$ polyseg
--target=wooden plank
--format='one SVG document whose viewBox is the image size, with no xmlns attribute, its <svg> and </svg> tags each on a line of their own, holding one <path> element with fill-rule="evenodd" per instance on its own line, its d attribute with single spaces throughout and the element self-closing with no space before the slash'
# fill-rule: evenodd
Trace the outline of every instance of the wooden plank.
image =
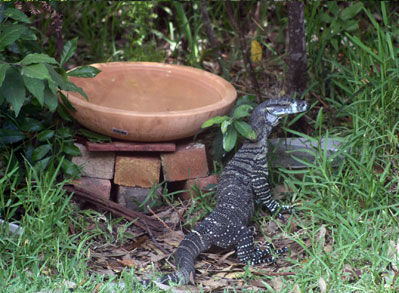
<svg viewBox="0 0 399 293">
<path fill-rule="evenodd" d="M 87 142 L 86 145 L 88 150 L 94 152 L 99 152 L 112 151 L 116 152 L 120 151 L 127 152 L 125 151 L 132 152 L 172 152 L 176 151 L 176 143 L 147 143 L 125 142 L 98 143 Z"/>
</svg>

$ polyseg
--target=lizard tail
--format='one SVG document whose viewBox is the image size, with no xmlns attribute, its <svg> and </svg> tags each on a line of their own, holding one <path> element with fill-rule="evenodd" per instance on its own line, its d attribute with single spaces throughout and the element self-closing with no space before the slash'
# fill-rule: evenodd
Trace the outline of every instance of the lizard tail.
<svg viewBox="0 0 399 293">
<path fill-rule="evenodd" d="M 174 255 L 175 260 L 175 264 L 178 269 L 178 271 L 174 273 L 168 274 L 162 277 L 160 281 L 161 283 L 166 284 L 171 281 L 178 284 L 183 285 L 189 284 L 190 280 L 194 280 L 195 271 L 194 264 L 196 257 L 202 252 L 210 248 L 210 243 L 206 243 L 209 241 L 204 241 L 203 236 L 198 232 L 194 230 L 194 231 L 186 235 L 186 236 L 182 241 L 176 251 Z"/>
</svg>

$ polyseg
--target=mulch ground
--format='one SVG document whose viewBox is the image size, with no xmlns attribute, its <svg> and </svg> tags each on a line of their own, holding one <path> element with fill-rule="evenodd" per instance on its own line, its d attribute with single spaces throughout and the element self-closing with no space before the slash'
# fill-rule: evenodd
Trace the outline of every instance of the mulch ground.
<svg viewBox="0 0 399 293">
<path fill-rule="evenodd" d="M 263 225 L 255 228 L 255 242 L 273 241 L 275 248 L 289 247 L 290 251 L 279 257 L 276 264 L 263 264 L 250 267 L 248 271 L 243 264 L 239 262 L 233 249 L 225 250 L 214 247 L 199 256 L 196 260 L 195 286 L 192 284 L 187 286 L 174 288 L 174 292 L 213 292 L 230 288 L 241 289 L 264 290 L 272 286 L 276 291 L 282 284 L 281 279 L 295 274 L 293 267 L 293 260 L 304 259 L 304 249 L 295 242 L 287 238 L 286 232 L 282 231 L 290 224 L 289 233 L 301 234 L 301 229 L 295 224 L 295 213 L 293 221 L 288 221 L 289 215 L 285 215 L 285 220 L 273 220 L 266 212 L 262 211 L 265 220 Z M 91 274 L 103 274 L 106 278 L 120 275 L 122 271 L 134 269 L 136 276 L 141 280 L 151 278 L 154 272 L 161 274 L 175 271 L 172 255 L 185 235 L 182 229 L 184 222 L 184 214 L 190 206 L 191 201 L 175 206 L 165 206 L 149 215 L 163 223 L 163 227 L 157 231 L 148 228 L 146 232 L 133 224 L 124 232 L 129 234 L 131 239 L 118 243 L 119 241 L 111 243 L 105 239 L 101 235 L 91 244 L 88 259 L 88 266 Z M 122 221 L 112 226 L 112 233 L 105 217 L 100 217 L 87 226 L 86 230 L 94 229 L 103 226 L 104 231 L 114 234 L 114 240 L 126 223 Z M 310 242 L 305 244 L 310 247 Z M 165 285 L 160 287 L 165 289 Z"/>
</svg>

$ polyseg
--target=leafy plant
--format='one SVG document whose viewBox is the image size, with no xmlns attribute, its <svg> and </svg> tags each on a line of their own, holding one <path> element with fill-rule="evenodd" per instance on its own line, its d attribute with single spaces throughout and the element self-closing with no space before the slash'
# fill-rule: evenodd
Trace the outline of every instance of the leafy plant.
<svg viewBox="0 0 399 293">
<path fill-rule="evenodd" d="M 160 61 L 164 59 L 164 53 L 157 49 L 156 37 L 152 31 L 159 17 L 155 10 L 159 3 L 152 1 L 129 1 L 125 2 L 105 1 L 90 2 L 84 1 L 74 3 L 66 1 L 64 2 L 52 2 L 56 8 L 63 16 L 63 26 L 69 28 L 65 33 L 66 37 L 73 37 L 78 36 L 80 41 L 78 50 L 85 54 L 77 54 L 74 58 L 76 63 L 88 62 L 92 63 L 96 62 L 115 61 Z M 50 40 L 53 44 L 56 40 Z"/>
<path fill-rule="evenodd" d="M 338 59 L 343 58 L 348 47 L 342 45 L 346 33 L 359 32 L 360 16 L 363 10 L 364 2 L 350 2 L 349 5 L 342 9 L 338 1 L 331 1 L 327 2 L 315 2 L 305 8 L 309 20 L 306 24 L 307 40 L 309 55 L 314 57 L 308 59 L 314 69 L 310 74 L 315 76 L 311 79 L 320 80 L 324 80 L 322 91 L 324 95 L 328 95 L 329 85 L 329 81 L 326 77 L 331 68 L 325 62 L 325 57 L 334 56 Z"/>
<path fill-rule="evenodd" d="M 254 109 L 253 105 L 247 103 L 252 99 L 248 96 L 244 96 L 239 102 L 237 102 L 233 110 L 230 115 L 218 116 L 212 118 L 203 123 L 202 128 L 206 128 L 215 125 L 220 125 L 220 129 L 223 136 L 223 148 L 226 152 L 230 152 L 234 148 L 236 147 L 239 141 L 239 137 L 243 137 L 250 140 L 256 140 L 256 134 L 248 123 L 243 120 L 250 116 L 250 111 Z"/>
<path fill-rule="evenodd" d="M 74 176 L 79 174 L 78 167 L 64 157 L 68 155 L 80 155 L 79 151 L 73 144 L 73 134 L 71 130 L 63 126 L 61 122 L 55 118 L 56 110 L 63 119 L 70 120 L 65 107 L 73 110 L 62 90 L 76 92 L 87 98 L 83 90 L 68 80 L 68 76 L 92 77 L 98 74 L 99 70 L 90 66 L 83 66 L 67 73 L 62 66 L 76 53 L 77 39 L 69 40 L 65 45 L 59 62 L 52 57 L 31 48 L 39 47 L 31 44 L 37 44 L 37 38 L 32 28 L 30 19 L 22 12 L 3 3 L 0 12 L 0 106 L 0 156 L 4 162 L 11 162 L 12 167 L 21 167 L 23 156 L 37 170 L 44 170 L 53 162 L 62 162 L 62 169 L 65 175 Z M 59 104 L 59 94 L 65 105 Z M 18 168 L 18 174 L 22 177 L 22 168 Z"/>
</svg>

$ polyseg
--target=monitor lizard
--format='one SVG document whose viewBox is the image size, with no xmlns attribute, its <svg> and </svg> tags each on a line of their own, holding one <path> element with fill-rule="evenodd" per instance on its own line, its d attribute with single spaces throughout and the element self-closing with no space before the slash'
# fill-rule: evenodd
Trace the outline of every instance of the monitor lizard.
<svg viewBox="0 0 399 293">
<path fill-rule="evenodd" d="M 197 256 L 208 249 L 213 245 L 223 248 L 235 248 L 239 261 L 253 265 L 263 263 L 270 263 L 276 261 L 272 254 L 280 254 L 289 250 L 285 247 L 273 251 L 270 244 L 263 250 L 254 244 L 253 233 L 248 225 L 254 213 L 255 203 L 260 203 L 278 218 L 283 218 L 282 212 L 290 211 L 290 207 L 282 205 L 272 199 L 268 181 L 267 139 L 273 127 L 277 125 L 284 115 L 305 112 L 308 108 L 308 104 L 302 100 L 298 100 L 287 97 L 269 99 L 257 106 L 252 113 L 250 120 L 251 127 L 256 132 L 256 138 L 252 141 L 246 141 L 226 166 L 221 174 L 216 193 L 217 199 L 216 208 L 191 232 L 187 234 L 178 247 L 174 254 L 174 258 L 177 269 L 175 273 L 164 275 L 159 281 L 164 284 L 171 282 L 182 284 L 187 284 L 194 279 L 195 270 L 194 263 Z"/>
</svg>

